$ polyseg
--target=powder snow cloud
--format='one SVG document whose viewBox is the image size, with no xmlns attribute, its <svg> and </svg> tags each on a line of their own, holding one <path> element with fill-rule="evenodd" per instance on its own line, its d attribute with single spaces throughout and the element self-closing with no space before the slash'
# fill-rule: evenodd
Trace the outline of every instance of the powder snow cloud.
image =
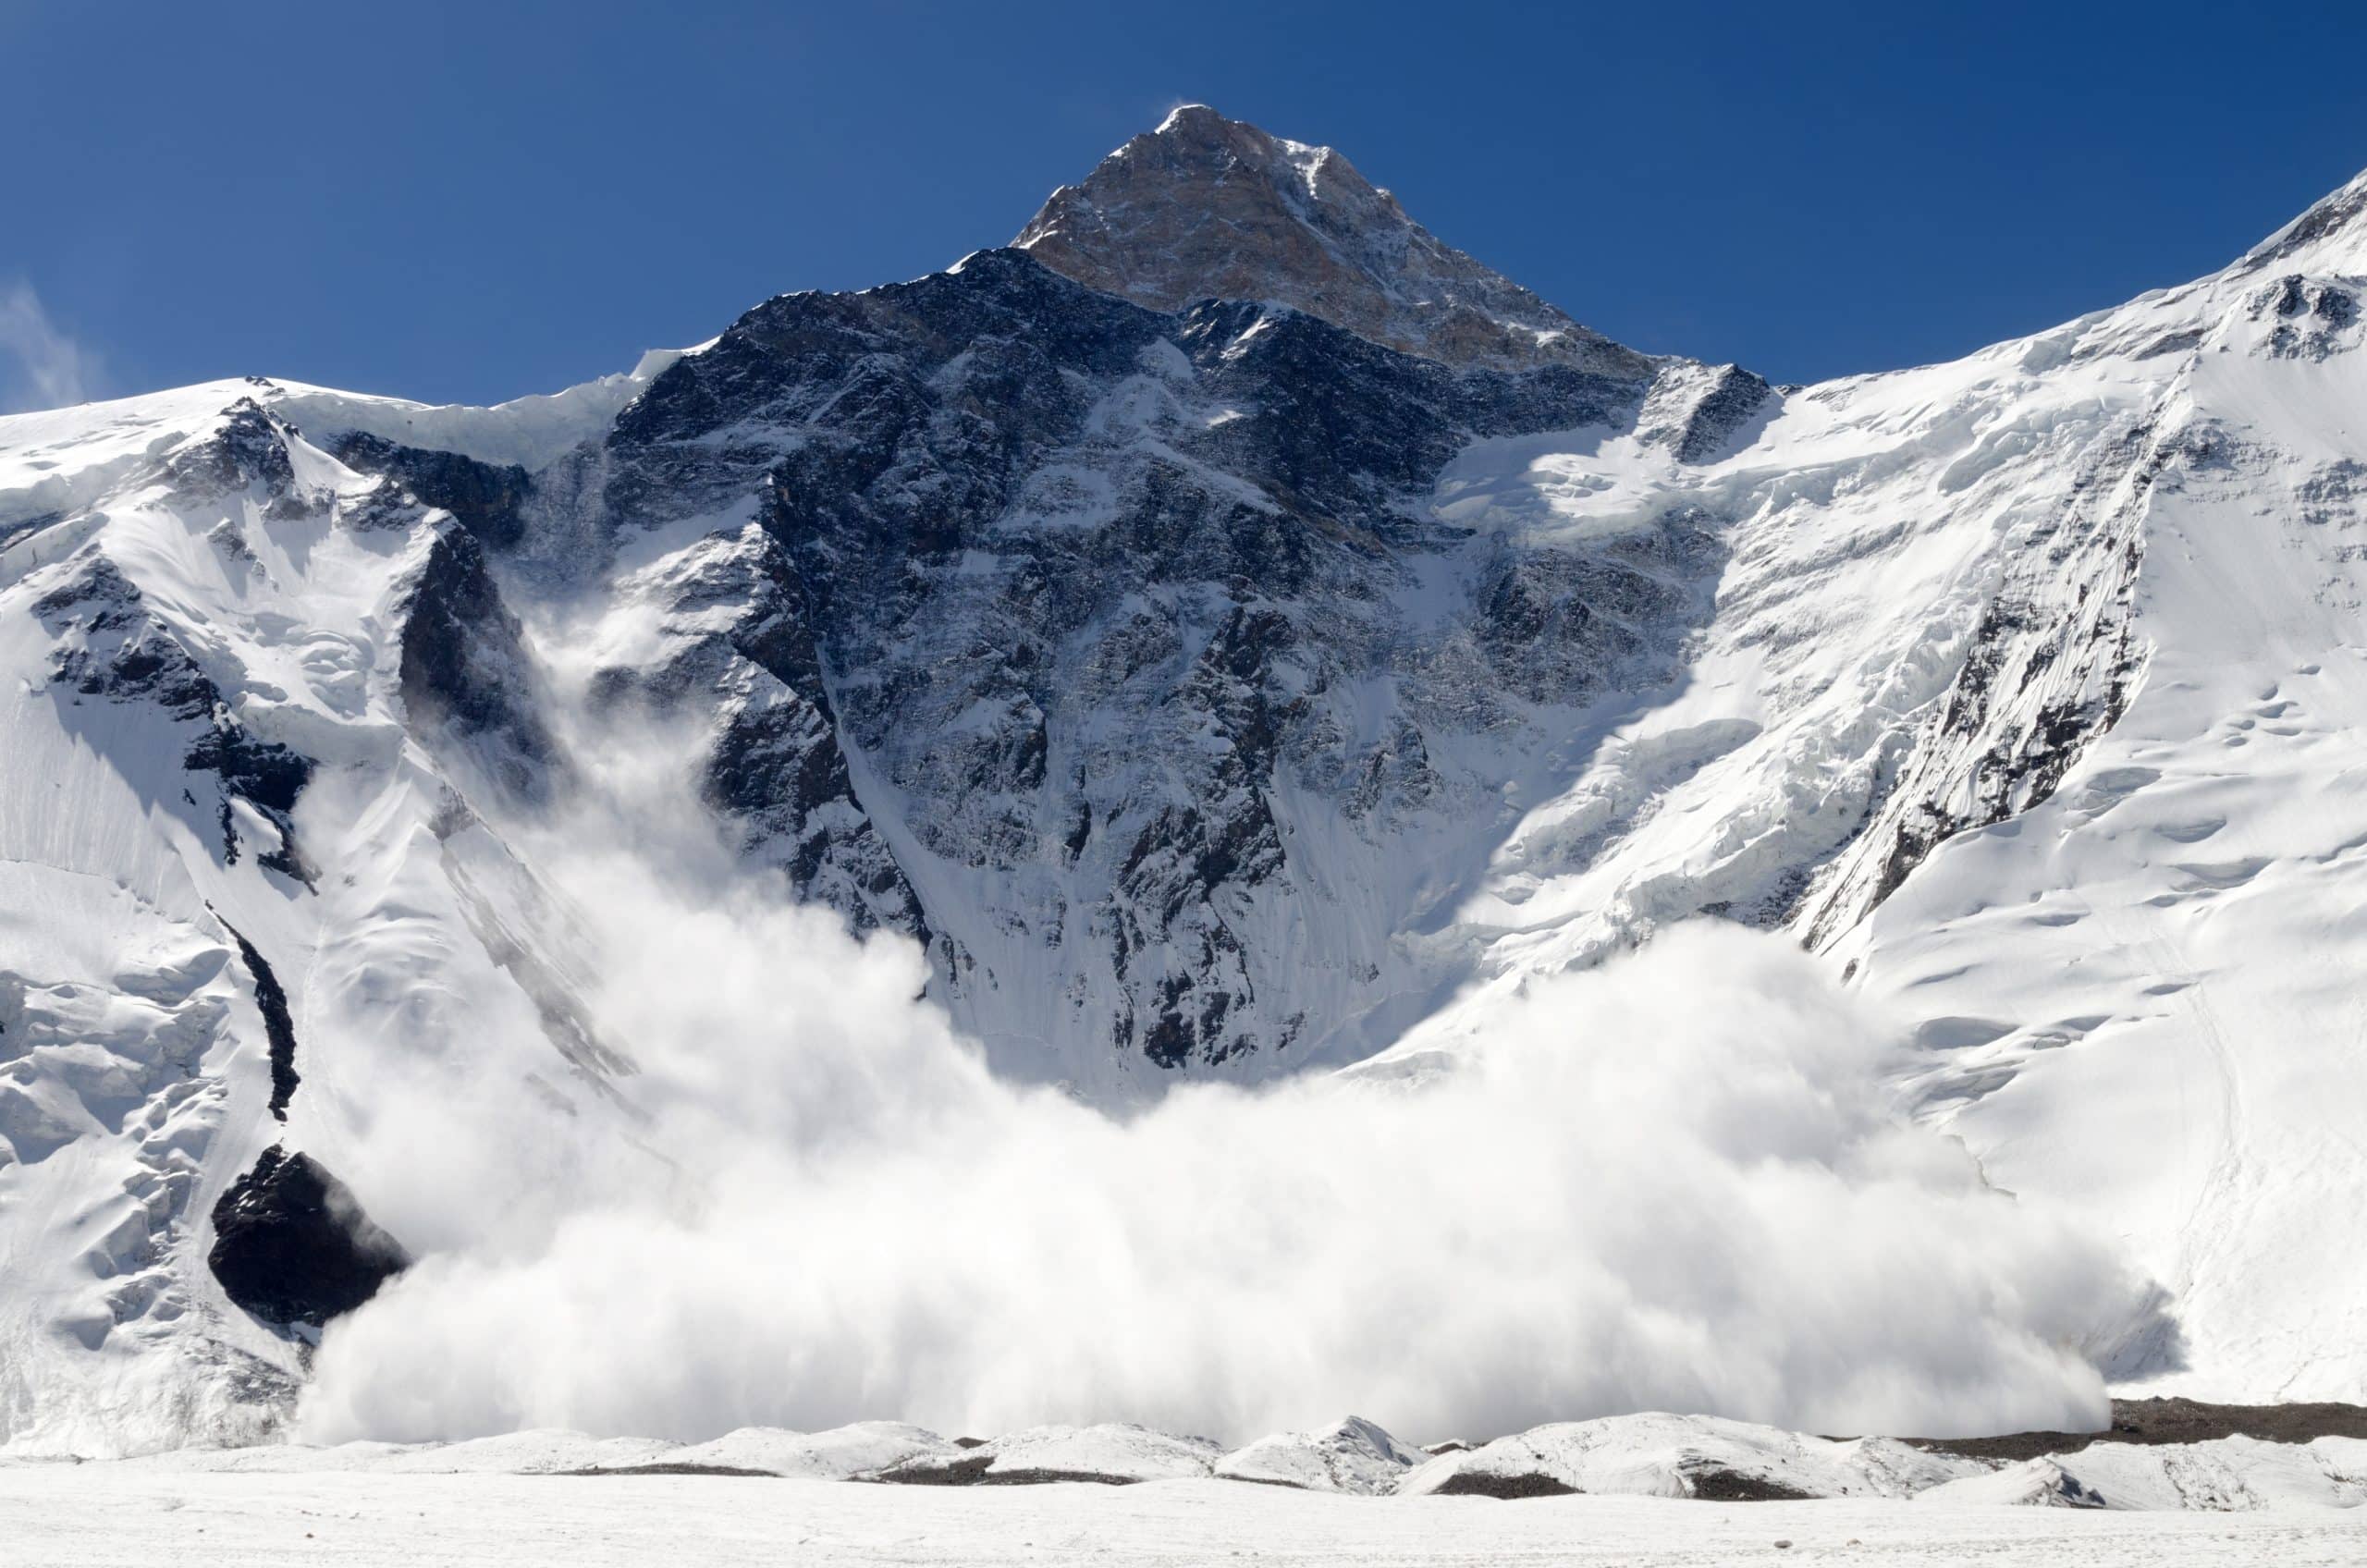
<svg viewBox="0 0 2367 1568">
<path fill-rule="evenodd" d="M 1991 1190 L 1959 1145 L 1899 1121 L 1883 1081 L 1895 1032 L 1781 939 L 1722 926 L 1682 927 L 1600 970 L 1532 983 L 1455 1065 L 1409 1081 L 1311 1076 L 1258 1091 L 1189 1085 L 1127 1117 L 1000 1080 L 921 992 L 927 969 L 909 941 L 849 937 L 833 918 L 733 875 L 658 761 L 684 751 L 651 742 L 586 747 L 588 800 L 535 853 L 593 943 L 591 1011 L 641 1069 L 622 1083 L 635 1130 L 519 1141 L 525 1117 L 494 1081 L 462 1105 L 427 1078 L 355 1085 L 374 1109 L 352 1175 L 384 1221 L 428 1256 L 324 1340 L 301 1421 L 313 1439 L 458 1438 L 544 1425 L 698 1439 L 753 1423 L 812 1428 L 883 1416 L 982 1434 L 1044 1421 L 1131 1420 L 1232 1439 L 1362 1412 L 1418 1438 L 1492 1435 L 1548 1420 L 1650 1408 L 1709 1412 L 1824 1431 L 1935 1432 L 2096 1426 L 2105 1412 L 2098 1334 L 2141 1315 L 2146 1288 L 2070 1220 Z"/>
<path fill-rule="evenodd" d="M 100 371 L 96 356 L 55 325 L 33 288 L 20 280 L 0 284 L 0 413 L 62 407 L 86 401 L 99 395 Z"/>
</svg>

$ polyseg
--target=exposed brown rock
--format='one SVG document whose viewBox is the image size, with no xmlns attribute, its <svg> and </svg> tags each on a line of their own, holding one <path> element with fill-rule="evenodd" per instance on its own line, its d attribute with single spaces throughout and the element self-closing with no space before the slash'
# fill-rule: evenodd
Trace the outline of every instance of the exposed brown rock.
<svg viewBox="0 0 2367 1568">
<path fill-rule="evenodd" d="M 1187 105 L 1111 153 L 1080 184 L 1060 188 L 1013 241 L 1041 263 L 1091 288 L 1170 312 L 1209 299 L 1270 301 L 1291 306 L 1378 342 L 1463 368 L 1564 364 L 1637 381 L 1654 374 L 1656 361 L 1611 341 L 1430 234 L 1334 150 L 1287 141 L 1200 105 Z"/>
</svg>

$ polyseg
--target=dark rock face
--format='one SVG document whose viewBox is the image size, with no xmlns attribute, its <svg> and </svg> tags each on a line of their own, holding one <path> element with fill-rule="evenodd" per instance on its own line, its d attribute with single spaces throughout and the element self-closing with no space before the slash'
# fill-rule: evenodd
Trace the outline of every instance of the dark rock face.
<svg viewBox="0 0 2367 1568">
<path fill-rule="evenodd" d="M 930 949 L 938 994 L 1009 1066 L 1106 1059 L 1117 1082 L 1220 1065 L 1250 1077 L 1372 1048 L 1435 980 L 1397 939 L 1438 919 L 1505 827 L 1503 792 L 1604 698 L 1669 679 L 1722 563 L 1717 520 L 1683 508 L 1575 542 L 1444 522 L 1431 502 L 1441 472 L 1475 442 L 1584 427 L 1636 431 L 1649 398 L 1669 443 L 1718 440 L 1766 391 L 1754 378 L 1686 366 L 1672 397 L 1662 362 L 1608 349 L 1527 356 L 1405 353 L 1293 308 L 1204 300 L 1171 313 L 1093 290 L 1016 251 L 994 251 L 941 276 L 853 295 L 776 298 L 656 377 L 606 436 L 537 474 L 352 431 L 319 438 L 378 487 L 300 494 L 293 427 L 249 401 L 165 462 L 164 477 L 189 496 L 236 499 L 211 537 L 229 571 L 264 571 L 241 524 L 294 515 L 423 543 L 400 593 L 398 684 L 405 725 L 459 781 L 529 804 L 547 799 L 559 761 L 534 662 L 500 581 L 562 582 L 583 553 L 654 562 L 608 584 L 656 632 L 594 680 L 594 695 L 703 727 L 702 790 L 750 856 L 863 929 L 906 932 Z M 264 862 L 310 882 L 292 828 L 312 761 L 247 731 L 194 652 L 103 558 L 47 601 L 61 692 L 153 703 L 190 726 L 186 766 L 210 778 L 226 861 L 259 815 L 281 831 Z"/>
<path fill-rule="evenodd" d="M 2047 801 L 2085 748 L 2119 720 L 2142 664 L 2134 624 L 2144 499 L 2175 463 L 2195 460 L 2190 436 L 2157 441 L 2151 426 L 2136 425 L 2104 447 L 2083 472 L 2081 494 L 2121 497 L 2094 510 L 2083 501 L 2036 532 L 1984 611 L 1953 687 L 1920 735 L 1878 808 L 1806 913 L 1811 946 L 1836 935 L 1891 895 L 1939 844 L 1960 832 L 1998 823 Z"/>
<path fill-rule="evenodd" d="M 515 543 L 529 486 L 523 472 L 352 435 L 336 444 L 390 477 L 361 502 L 299 491 L 288 447 L 292 427 L 242 398 L 213 434 L 168 456 L 159 474 L 190 508 L 233 496 L 259 503 L 266 520 L 328 513 L 350 528 L 436 531 L 403 596 L 399 681 L 410 725 L 434 749 L 466 752 L 502 787 L 531 799 L 544 790 L 554 754 L 518 623 L 502 604 L 481 537 Z M 36 612 L 60 643 L 52 657 L 52 680 L 74 697 L 151 705 L 190 727 L 182 766 L 215 781 L 211 804 L 226 864 L 236 864 L 244 848 L 233 802 L 244 802 L 276 828 L 280 842 L 262 848 L 258 862 L 311 887 L 318 875 L 301 851 L 292 816 L 314 767 L 311 758 L 250 730 L 190 648 L 111 560 L 94 551 L 67 582 L 37 602 Z M 245 570 L 261 570 L 233 512 L 207 535 L 230 563 Z M 430 507 L 444 507 L 457 520 L 429 519 Z"/>
<path fill-rule="evenodd" d="M 460 454 L 410 447 L 364 432 L 337 435 L 328 447 L 339 460 L 358 472 L 386 476 L 417 505 L 448 510 L 474 539 L 496 551 L 519 545 L 525 533 L 525 509 L 534 488 L 530 474 L 521 466 L 486 464 Z"/>
<path fill-rule="evenodd" d="M 915 894 L 855 794 L 818 659 L 801 580 L 776 538 L 754 526 L 711 537 L 674 563 L 662 579 L 642 586 L 664 603 L 672 652 L 659 663 L 602 671 L 595 693 L 602 703 L 637 703 L 661 709 L 687 702 L 711 704 L 717 740 L 703 767 L 703 792 L 709 805 L 742 827 L 753 858 L 779 866 L 806 897 L 839 910 L 859 932 L 889 927 L 930 941 L 932 935 Z"/>
<path fill-rule="evenodd" d="M 1208 299 L 1275 300 L 1343 327 L 1368 340 L 1464 367 L 1528 368 L 1546 363 L 1579 363 L 1650 374 L 1645 358 L 1587 329 L 1533 294 L 1438 239 L 1334 150 L 1290 142 L 1203 105 L 1186 105 L 1104 160 L 1084 182 L 1058 190 L 1012 243 L 1050 268 L 1097 289 L 1171 312 Z"/>
<path fill-rule="evenodd" d="M 410 1258 L 400 1244 L 362 1213 L 348 1189 L 310 1157 L 274 1146 L 225 1192 L 212 1214 L 216 1238 L 207 1264 L 232 1301 L 245 1311 L 273 1325 L 323 1324 L 369 1301 L 386 1280 L 408 1266 Z"/>
<path fill-rule="evenodd" d="M 255 737 L 234 715 L 219 689 L 172 630 L 150 612 L 137 588 L 104 556 L 93 555 L 68 581 L 36 603 L 36 613 L 60 643 L 51 660 L 52 680 L 79 702 L 86 696 L 117 704 L 152 704 L 188 731 L 182 765 L 190 773 L 212 778 L 213 815 L 226 864 L 238 862 L 242 845 L 232 801 L 244 801 L 274 826 L 280 841 L 264 851 L 259 863 L 310 886 L 315 876 L 297 840 L 291 814 L 312 774 L 312 760 L 286 746 Z"/>
<path fill-rule="evenodd" d="M 255 492 L 270 508 L 288 508 L 298 502 L 293 467 L 283 435 L 284 424 L 251 398 L 241 398 L 227 410 L 225 423 L 210 436 L 173 455 L 166 463 L 166 476 L 184 493 L 218 495 L 243 490 Z"/>
<path fill-rule="evenodd" d="M 117 701 L 153 703 L 173 717 L 187 720 L 212 719 L 221 693 L 169 630 L 148 614 L 141 594 L 110 560 L 95 555 L 69 581 L 37 602 L 36 611 L 48 630 L 67 640 L 52 658 L 52 679 L 79 693 Z"/>
<path fill-rule="evenodd" d="M 1680 461 L 1690 463 L 1709 462 L 1773 398 L 1773 391 L 1762 377 L 1730 364 L 1717 372 L 1710 388 L 1690 410 L 1674 447 Z"/>
<path fill-rule="evenodd" d="M 485 463 L 457 453 L 411 447 L 362 431 L 325 434 L 325 448 L 349 467 L 382 481 L 366 497 L 339 497 L 334 509 L 340 527 L 405 533 L 424 527 L 434 532 L 423 561 L 404 587 L 398 680 L 409 729 L 432 752 L 467 757 L 500 789 L 528 801 L 543 797 L 557 753 L 540 708 L 536 671 L 523 646 L 520 623 L 504 604 L 492 570 L 490 553 L 514 548 L 524 539 L 535 484 L 522 467 Z M 279 466 L 288 465 L 283 440 Z"/>
<path fill-rule="evenodd" d="M 1281 793 L 1344 817 L 1363 853 L 1387 854 L 1409 827 L 1441 833 L 1502 782 L 1447 755 L 1534 745 L 1545 718 L 1670 672 L 1722 557 L 1706 517 L 1681 513 L 1599 542 L 1543 547 L 1441 523 L 1428 503 L 1439 472 L 1475 439 L 1635 421 L 1649 383 L 1571 365 L 1467 370 L 1377 345 L 1300 312 L 1216 302 L 1165 315 L 1084 288 L 1015 251 L 993 251 L 940 276 L 854 295 L 777 298 L 668 371 L 619 419 L 604 451 L 598 508 L 617 537 L 704 515 L 747 518 L 628 590 L 655 596 L 677 633 L 664 667 L 610 671 L 606 691 L 720 709 L 708 793 L 801 886 L 854 918 L 935 940 L 947 997 L 986 1035 L 1043 1032 L 997 996 L 1050 969 L 1062 999 L 1056 1025 L 1169 1068 L 1277 1051 L 1343 1023 L 1277 997 L 1308 964 L 1337 973 L 1342 995 L 1378 973 L 1376 951 L 1291 949 L 1294 909 L 1345 882 L 1275 810 Z"/>
<path fill-rule="evenodd" d="M 268 1109 L 276 1119 L 284 1122 L 288 1107 L 301 1080 L 295 1065 L 297 1043 L 286 994 L 271 966 L 245 936 L 224 922 L 224 928 L 230 934 L 252 979 L 258 1008 L 264 1020 L 270 1056 L 272 1092 Z"/>
<path fill-rule="evenodd" d="M 2349 330 L 2360 319 L 2359 299 L 2352 288 L 2337 284 L 2297 275 L 2285 276 L 2255 297 L 2254 316 L 2275 321 L 2265 346 L 2271 357 L 2323 361 L 2352 340 Z"/>
<path fill-rule="evenodd" d="M 399 686 L 409 727 L 432 743 L 440 741 L 467 752 L 504 788 L 524 799 L 543 793 L 556 753 L 535 702 L 536 680 L 521 643 L 521 626 L 501 601 L 480 543 L 463 528 L 443 524 L 409 586 L 400 644 Z"/>
</svg>

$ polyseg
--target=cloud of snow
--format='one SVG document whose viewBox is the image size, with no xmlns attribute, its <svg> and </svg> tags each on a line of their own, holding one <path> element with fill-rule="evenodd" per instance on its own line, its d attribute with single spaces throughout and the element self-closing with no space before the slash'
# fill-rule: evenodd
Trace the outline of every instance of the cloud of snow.
<svg viewBox="0 0 2367 1568">
<path fill-rule="evenodd" d="M 64 407 L 86 401 L 96 396 L 100 377 L 97 358 L 55 325 L 32 287 L 21 281 L 0 284 L 0 413 Z"/>
<path fill-rule="evenodd" d="M 1641 1408 L 1713 1413 L 1826 1432 L 1943 1432 L 2097 1426 L 2106 1399 L 2082 1346 L 2142 1299 L 2106 1249 L 2066 1220 L 1988 1189 L 1959 1145 L 1897 1121 L 1881 1071 L 1895 1034 L 1783 940 L 1721 926 L 1681 927 L 1602 970 L 1537 982 L 1502 1007 L 1463 1064 L 1417 1079 L 1305 1078 L 1257 1091 L 1190 1084 L 1125 1117 L 996 1078 L 922 991 L 924 957 L 902 938 L 852 939 L 835 921 L 733 871 L 667 772 L 682 746 L 587 746 L 598 804 L 533 852 L 592 933 L 598 1024 L 642 1069 L 619 1084 L 632 1115 L 553 1118 L 495 1082 L 371 1085 L 375 1131 L 353 1171 L 362 1191 L 403 1194 L 377 1217 L 429 1256 L 324 1339 L 301 1416 L 312 1439 L 461 1438 L 541 1425 L 700 1439 L 750 1423 L 813 1428 L 888 1416 L 980 1436 L 1043 1421 L 1128 1420 L 1233 1439 L 1362 1412 L 1426 1440 Z"/>
</svg>

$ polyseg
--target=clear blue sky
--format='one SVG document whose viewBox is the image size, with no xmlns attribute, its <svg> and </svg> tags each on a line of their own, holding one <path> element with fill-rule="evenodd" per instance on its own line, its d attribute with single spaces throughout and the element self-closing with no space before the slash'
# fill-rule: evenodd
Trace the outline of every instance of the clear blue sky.
<svg viewBox="0 0 2367 1568">
<path fill-rule="evenodd" d="M 769 293 L 910 277 L 1009 238 L 1049 190 L 1180 101 L 1201 100 L 1282 134 L 1337 145 L 1435 231 L 1625 342 L 1744 363 L 1788 381 L 1943 358 L 2214 268 L 2367 164 L 2367 6 L 2287 4 L 2254 12 L 2198 4 L 1923 6 L 1365 4 L 964 5 L 331 4 L 0 0 L 0 398 L 25 402 L 23 353 L 46 354 L 51 383 L 112 394 L 252 372 L 434 399 L 492 400 L 628 367 L 642 348 L 700 341 Z"/>
</svg>

